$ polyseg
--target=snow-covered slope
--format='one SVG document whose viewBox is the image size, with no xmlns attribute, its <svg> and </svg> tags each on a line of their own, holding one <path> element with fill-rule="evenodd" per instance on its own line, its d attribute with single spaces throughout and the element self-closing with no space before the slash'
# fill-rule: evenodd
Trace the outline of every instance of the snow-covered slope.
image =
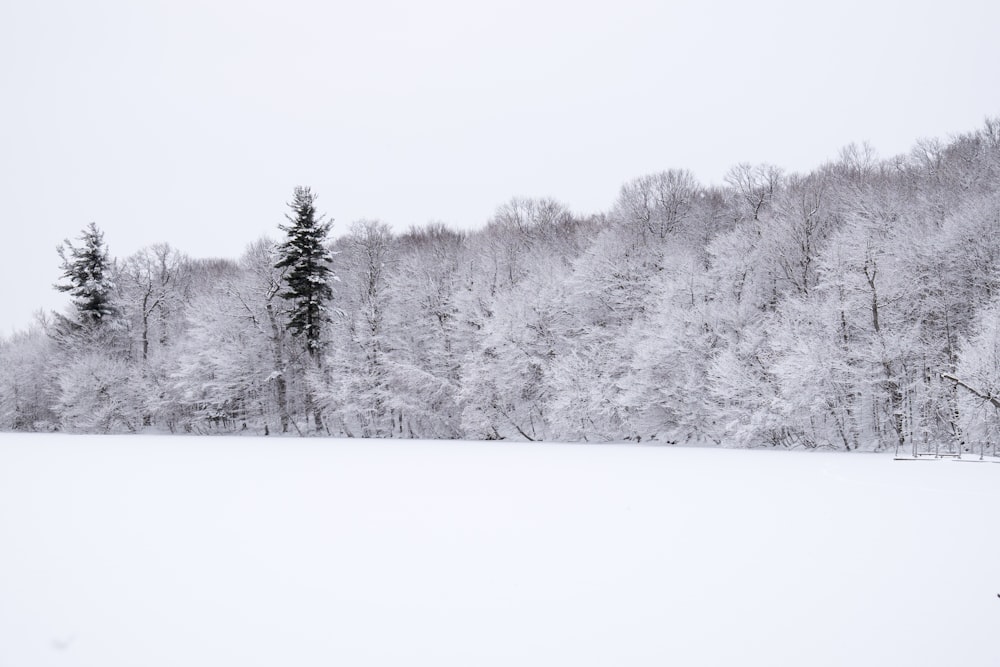
<svg viewBox="0 0 1000 667">
<path fill-rule="evenodd" d="M 615 446 L 302 440 L 2 435 L 0 439 L 0 667 L 32 666 L 359 665 L 659 665 L 935 665 L 1000 665 L 1000 520 L 1000 466 L 892 461 L 888 456 Z"/>
</svg>

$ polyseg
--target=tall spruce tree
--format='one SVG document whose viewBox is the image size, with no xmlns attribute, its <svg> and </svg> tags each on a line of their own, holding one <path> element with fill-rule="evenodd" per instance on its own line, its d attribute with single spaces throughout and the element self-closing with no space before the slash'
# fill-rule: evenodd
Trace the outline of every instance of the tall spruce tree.
<svg viewBox="0 0 1000 667">
<path fill-rule="evenodd" d="M 309 187 L 295 187 L 293 199 L 289 206 L 293 212 L 286 216 L 291 224 L 279 226 L 288 236 L 278 247 L 278 260 L 274 267 L 285 270 L 286 289 L 279 295 L 290 303 L 288 328 L 293 337 L 302 341 L 311 363 L 318 367 L 322 362 L 323 326 L 328 321 L 327 306 L 333 294 L 330 282 L 333 277 L 331 252 L 326 247 L 327 237 L 332 223 L 317 215 L 315 205 L 316 197 Z M 322 430 L 321 410 L 314 400 L 306 382 L 305 413 L 313 412 L 316 431 Z"/>
<path fill-rule="evenodd" d="M 103 232 L 99 230 L 95 223 L 91 222 L 84 230 L 80 238 L 82 245 L 76 248 L 68 239 L 57 247 L 57 251 L 62 261 L 62 277 L 69 283 L 54 285 L 57 290 L 70 293 L 81 325 L 90 328 L 106 323 L 116 311 L 113 301 L 114 284 L 112 278 L 112 268 L 108 251 L 103 239 Z"/>
<path fill-rule="evenodd" d="M 286 269 L 285 279 L 287 287 L 280 296 L 292 303 L 289 324 L 292 335 L 303 339 L 311 356 L 315 356 L 321 348 L 323 324 L 327 321 L 326 304 L 333 297 L 330 282 L 332 275 L 332 256 L 325 244 L 332 223 L 324 221 L 322 216 L 317 216 L 314 204 L 316 197 L 309 187 L 295 187 L 293 201 L 288 203 L 294 214 L 286 216 L 291 224 L 279 226 L 287 234 L 287 238 L 278 248 L 278 260 L 275 266 L 280 269 Z"/>
</svg>

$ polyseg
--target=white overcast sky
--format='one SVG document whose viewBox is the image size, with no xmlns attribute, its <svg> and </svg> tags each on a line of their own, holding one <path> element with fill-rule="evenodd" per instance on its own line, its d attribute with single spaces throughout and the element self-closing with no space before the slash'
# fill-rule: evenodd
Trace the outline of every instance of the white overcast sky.
<svg viewBox="0 0 1000 667">
<path fill-rule="evenodd" d="M 50 288 L 60 277 L 55 246 L 94 220 L 105 232 L 112 254 L 121 257 L 163 240 L 195 257 L 239 255 L 247 243 L 265 234 L 276 236 L 294 185 L 311 185 L 339 235 L 358 218 L 378 218 L 399 229 L 434 220 L 469 229 L 483 224 L 497 206 L 512 196 L 552 196 L 581 214 L 608 209 L 625 180 L 665 168 L 686 167 L 705 183 L 720 183 L 727 168 L 741 161 L 773 163 L 792 171 L 806 171 L 835 156 L 845 144 L 867 140 L 885 157 L 906 151 L 918 137 L 946 137 L 977 128 L 987 115 L 1000 115 L 1000 4 L 994 0 L 933 2 L 672 1 L 554 2 L 220 0 L 14 0 L 0 4 L 0 291 L 0 335 L 26 326 L 36 308 L 63 308 L 68 298 Z"/>
</svg>

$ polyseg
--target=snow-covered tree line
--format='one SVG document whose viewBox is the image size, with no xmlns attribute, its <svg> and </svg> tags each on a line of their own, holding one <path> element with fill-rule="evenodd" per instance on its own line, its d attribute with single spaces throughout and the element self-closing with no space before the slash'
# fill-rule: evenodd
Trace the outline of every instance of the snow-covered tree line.
<svg viewBox="0 0 1000 667">
<path fill-rule="evenodd" d="M 307 189 L 296 189 L 282 238 L 256 240 L 237 261 L 193 259 L 162 243 L 123 259 L 111 259 L 99 228 L 91 224 L 77 243 L 60 246 L 65 290 L 73 300 L 65 314 L 42 317 L 34 327 L 0 343 L 0 428 L 97 432 L 291 433 L 369 437 L 692 442 L 724 445 L 885 449 L 920 441 L 998 438 L 1000 381 L 1000 119 L 990 119 L 980 129 L 945 141 L 921 141 L 906 155 L 880 160 L 868 146 L 848 146 L 835 161 L 802 176 L 767 165 L 737 165 L 722 187 L 704 187 L 686 171 L 670 170 L 625 183 L 615 204 L 602 215 L 580 218 L 552 199 L 512 199 L 478 232 L 459 232 L 434 223 L 396 235 L 383 223 L 365 220 L 332 232 Z"/>
</svg>

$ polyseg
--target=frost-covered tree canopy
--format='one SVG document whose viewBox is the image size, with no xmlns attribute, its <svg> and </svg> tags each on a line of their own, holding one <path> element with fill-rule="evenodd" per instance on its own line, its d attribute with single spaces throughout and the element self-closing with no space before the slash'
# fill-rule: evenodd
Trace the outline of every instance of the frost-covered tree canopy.
<svg viewBox="0 0 1000 667">
<path fill-rule="evenodd" d="M 96 225 L 87 226 L 78 248 L 67 241 L 59 250 L 71 309 L 0 345 L 0 428 L 29 430 L 314 433 L 373 437 L 689 442 L 736 446 L 824 447 L 871 450 L 934 442 L 966 443 L 1000 437 L 996 335 L 1000 317 L 1000 119 L 989 119 L 980 129 L 945 140 L 922 140 L 907 154 L 880 160 L 868 146 L 848 146 L 837 159 L 806 174 L 789 174 L 773 165 L 737 164 L 720 187 L 703 186 L 686 170 L 672 169 L 631 179 L 603 214 L 579 217 L 553 199 L 512 198 L 477 232 L 459 232 L 436 223 L 397 234 L 379 221 L 357 221 L 333 237 L 308 188 L 296 188 L 282 241 L 256 240 L 239 261 L 191 259 L 163 244 L 112 262 Z M 60 339 L 60 323 L 67 319 L 105 334 Z"/>
</svg>

